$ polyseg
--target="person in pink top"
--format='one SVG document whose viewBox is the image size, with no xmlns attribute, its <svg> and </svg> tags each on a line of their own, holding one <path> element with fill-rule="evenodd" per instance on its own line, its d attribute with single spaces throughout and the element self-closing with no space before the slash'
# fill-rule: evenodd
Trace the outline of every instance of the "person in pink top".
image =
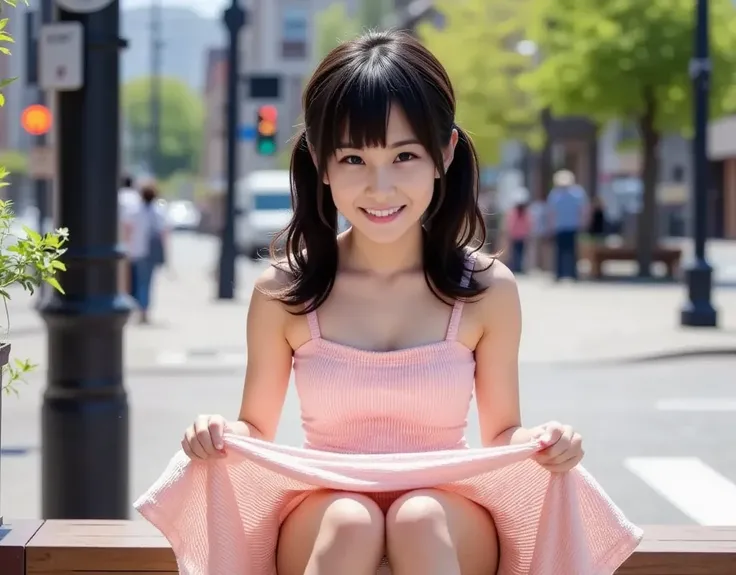
<svg viewBox="0 0 736 575">
<path fill-rule="evenodd" d="M 510 269 L 515 273 L 523 273 L 525 266 L 525 258 L 526 248 L 532 228 L 532 221 L 526 197 L 518 200 L 512 208 L 507 211 L 505 225 L 506 231 L 511 249 Z"/>
<path fill-rule="evenodd" d="M 255 284 L 247 318 L 247 367 L 240 411 L 235 420 L 223 415 L 200 415 L 185 431 L 181 447 L 164 474 L 134 506 L 171 541 L 182 575 L 374 575 L 378 569 L 400 575 L 611 575 L 633 551 L 641 536 L 582 468 L 583 440 L 570 425 L 552 422 L 525 428 L 520 417 L 518 356 L 521 331 L 519 292 L 512 272 L 492 256 L 480 252 L 486 237 L 478 204 L 479 162 L 469 134 L 456 123 L 453 89 L 444 67 L 417 40 L 401 32 L 372 32 L 335 48 L 318 66 L 304 92 L 304 128 L 296 138 L 291 160 L 293 220 L 273 245 L 286 245 Z M 300 448 L 273 444 L 293 368 L 306 444 Z M 472 396 L 476 396 L 483 448 L 470 448 L 464 434 Z M 349 220 L 350 228 L 338 234 L 338 214 Z"/>
</svg>

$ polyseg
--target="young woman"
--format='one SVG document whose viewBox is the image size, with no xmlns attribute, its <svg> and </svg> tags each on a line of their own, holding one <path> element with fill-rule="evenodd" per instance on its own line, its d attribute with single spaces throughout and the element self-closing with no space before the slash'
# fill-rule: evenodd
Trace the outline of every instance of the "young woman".
<svg viewBox="0 0 736 575">
<path fill-rule="evenodd" d="M 477 207 L 478 161 L 469 136 L 455 123 L 455 102 L 449 78 L 440 63 L 412 37 L 399 33 L 372 33 L 334 49 L 319 66 L 304 93 L 305 130 L 298 136 L 292 159 L 294 217 L 284 233 L 287 249 L 256 282 L 247 320 L 248 364 L 239 416 L 201 415 L 185 432 L 181 447 L 195 465 L 176 463 L 135 507 L 168 535 L 186 573 L 223 575 L 222 568 L 250 575 L 373 575 L 385 557 L 394 575 L 562 574 L 534 548 L 545 494 L 523 495 L 531 475 L 565 474 L 583 459 L 582 438 L 568 425 L 552 423 L 529 429 L 522 427 L 519 404 L 518 355 L 521 326 L 519 299 L 513 275 L 504 265 L 479 251 L 485 238 L 482 216 Z M 540 441 L 518 476 L 508 474 L 503 493 L 496 492 L 489 468 L 477 479 L 416 489 L 381 490 L 374 479 L 395 454 L 409 453 L 419 461 L 470 453 L 463 432 L 472 395 L 477 397 L 483 445 L 511 454 L 510 445 Z M 591 514 L 611 540 L 574 557 L 568 528 L 556 524 L 549 532 L 561 536 L 566 572 L 612 574 L 637 541 L 627 529 L 615 529 L 626 522 L 600 505 Z M 293 364 L 301 404 L 307 449 L 274 446 L 269 459 Z M 323 465 L 321 485 L 351 484 L 331 461 L 346 454 L 359 454 L 354 469 L 375 457 L 380 466 L 361 479 L 368 489 L 319 489 L 304 481 L 309 465 Z M 240 435 L 253 447 L 253 460 L 234 463 L 233 474 L 182 480 L 206 459 L 213 474 L 221 473 L 234 453 L 228 438 Z M 491 514 L 491 506 L 521 496 L 528 512 Z M 237 496 L 212 498 L 211 508 L 201 509 L 205 489 L 233 489 Z M 352 227 L 338 235 L 338 213 L 349 221 Z M 167 499 L 160 491 L 178 480 L 179 490 Z M 220 535 L 202 530 L 205 515 Z M 579 535 L 583 546 L 599 535 Z M 431 481 L 434 472 L 425 469 L 423 482 Z M 279 474 L 280 468 L 292 470 L 291 478 Z"/>
</svg>

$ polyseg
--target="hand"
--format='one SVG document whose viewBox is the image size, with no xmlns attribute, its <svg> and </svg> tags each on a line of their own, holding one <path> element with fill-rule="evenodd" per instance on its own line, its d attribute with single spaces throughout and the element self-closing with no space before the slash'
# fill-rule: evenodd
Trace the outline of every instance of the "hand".
<svg viewBox="0 0 736 575">
<path fill-rule="evenodd" d="M 193 460 L 204 460 L 225 457 L 223 435 L 229 428 L 226 420 L 221 415 L 200 415 L 192 425 L 188 427 L 181 443 L 181 447 L 188 457 Z"/>
<path fill-rule="evenodd" d="M 553 421 L 532 430 L 532 435 L 535 439 L 539 439 L 545 447 L 532 457 L 541 466 L 551 472 L 558 473 L 567 472 L 576 466 L 583 458 L 582 437 L 569 426 Z"/>
</svg>

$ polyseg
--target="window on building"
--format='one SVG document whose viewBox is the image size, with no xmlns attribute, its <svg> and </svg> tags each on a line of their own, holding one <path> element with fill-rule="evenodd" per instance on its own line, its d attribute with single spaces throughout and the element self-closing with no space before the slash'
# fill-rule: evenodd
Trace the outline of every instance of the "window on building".
<svg viewBox="0 0 736 575">
<path fill-rule="evenodd" d="M 282 57 L 285 59 L 305 59 L 307 56 L 308 34 L 308 10 L 305 8 L 297 8 L 291 7 L 285 9 L 283 13 L 282 26 Z"/>
</svg>

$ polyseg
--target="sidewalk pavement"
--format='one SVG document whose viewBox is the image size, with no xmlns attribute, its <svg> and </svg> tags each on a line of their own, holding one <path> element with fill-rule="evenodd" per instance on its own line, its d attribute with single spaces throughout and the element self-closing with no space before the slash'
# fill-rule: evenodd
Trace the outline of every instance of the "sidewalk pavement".
<svg viewBox="0 0 736 575">
<path fill-rule="evenodd" d="M 684 328 L 679 326 L 679 313 L 686 296 L 686 286 L 675 284 L 597 283 L 555 284 L 547 276 L 533 275 L 519 278 L 524 326 L 520 360 L 527 363 L 584 363 L 630 361 L 674 355 L 711 354 L 736 354 L 736 287 L 722 287 L 714 289 L 714 302 L 719 312 L 719 328 Z M 243 367 L 245 360 L 245 334 L 247 310 L 253 283 L 263 266 L 244 261 L 240 263 L 237 298 L 231 302 L 215 300 L 216 282 L 211 270 L 202 266 L 178 267 L 175 275 L 163 271 L 157 282 L 152 326 L 141 326 L 131 320 L 126 328 L 125 359 L 127 370 L 151 372 L 190 368 L 198 364 L 203 369 Z M 29 298 L 20 293 L 15 295 L 10 305 L 11 321 L 10 339 L 15 357 L 30 358 L 42 367 L 46 364 L 45 328 Z"/>
<path fill-rule="evenodd" d="M 524 321 L 521 361 L 535 363 L 568 363 L 635 360 L 678 355 L 736 353 L 736 289 L 725 288 L 715 293 L 714 300 L 719 312 L 719 329 L 679 327 L 679 311 L 685 297 L 684 287 L 677 285 L 554 284 L 542 276 L 519 279 Z M 125 350 L 126 367 L 135 370 L 148 370 L 166 367 L 167 360 L 181 355 L 204 356 L 222 353 L 245 357 L 245 328 L 249 290 L 241 289 L 237 301 L 217 303 L 212 296 L 213 287 L 203 281 L 183 283 L 161 277 L 157 294 L 156 324 L 144 327 L 131 322 L 126 329 Z M 45 364 L 45 332 L 41 320 L 27 301 L 15 301 L 12 309 L 11 338 L 14 355 L 31 358 L 41 365 Z"/>
</svg>

